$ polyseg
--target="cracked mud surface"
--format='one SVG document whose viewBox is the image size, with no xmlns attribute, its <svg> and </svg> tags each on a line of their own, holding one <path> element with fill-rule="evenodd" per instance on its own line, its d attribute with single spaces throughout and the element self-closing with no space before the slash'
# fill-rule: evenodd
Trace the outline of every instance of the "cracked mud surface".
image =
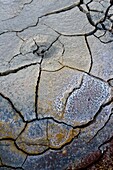
<svg viewBox="0 0 113 170">
<path fill-rule="evenodd" d="M 49 1 L 47 0 L 0 0 L 0 91 L 0 170 L 12 170 L 16 169 L 21 170 L 77 170 L 81 169 L 94 170 L 102 169 L 111 170 L 113 166 L 113 2 L 108 0 L 62 0 L 64 1 L 56 0 Z"/>
</svg>

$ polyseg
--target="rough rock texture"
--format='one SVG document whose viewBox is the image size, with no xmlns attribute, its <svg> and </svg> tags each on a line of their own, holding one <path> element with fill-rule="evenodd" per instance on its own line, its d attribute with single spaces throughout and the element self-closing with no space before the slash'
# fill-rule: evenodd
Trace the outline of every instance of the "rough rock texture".
<svg viewBox="0 0 113 170">
<path fill-rule="evenodd" d="M 16 169 L 21 170 L 78 170 L 82 169 L 89 170 L 113 170 L 113 5 L 112 1 L 108 0 L 55 0 L 0 0 L 0 170 L 12 170 Z"/>
</svg>

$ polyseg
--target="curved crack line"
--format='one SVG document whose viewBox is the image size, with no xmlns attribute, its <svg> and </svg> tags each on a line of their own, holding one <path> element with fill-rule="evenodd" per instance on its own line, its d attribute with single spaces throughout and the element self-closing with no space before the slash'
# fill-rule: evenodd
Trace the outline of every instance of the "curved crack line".
<svg viewBox="0 0 113 170">
<path fill-rule="evenodd" d="M 59 124 L 63 124 L 67 126 L 72 127 L 74 129 L 80 128 L 84 128 L 87 127 L 95 122 L 98 115 L 102 110 L 104 108 L 109 105 L 113 102 L 113 96 L 109 101 L 104 104 L 102 104 L 94 116 L 93 119 L 86 123 L 81 125 L 73 126 L 64 122 L 62 122 L 53 118 L 54 117 L 44 117 L 37 120 L 43 120 L 48 119 L 49 121 L 49 119 L 54 121 Z"/>
<path fill-rule="evenodd" d="M 5 168 L 9 169 L 7 168 L 12 169 L 16 169 L 14 170 L 18 169 L 21 170 L 19 169 L 24 170 L 24 168 L 20 167 L 16 167 L 4 164 L 1 166 L 0 165 L 1 169 L 2 167 Z"/>
<path fill-rule="evenodd" d="M 23 53 L 21 52 L 15 55 L 8 61 L 7 61 L 9 65 L 10 68 L 11 65 L 9 64 L 13 61 L 12 60 L 19 56 L 21 57 L 22 56 L 23 57 L 28 54 L 32 54 L 31 50 L 30 52 L 26 52 L 25 54 L 21 54 Z M 30 64 L 32 64 L 31 62 Z M 20 48 L 21 50 L 21 47 Z"/>
<path fill-rule="evenodd" d="M 101 40 L 100 37 L 99 37 L 94 34 L 93 36 L 97 38 L 101 43 L 107 44 L 113 42 L 113 40 L 105 41 Z"/>
<path fill-rule="evenodd" d="M 110 119 L 113 114 L 112 111 L 111 113 L 108 118 L 108 119 L 105 123 L 96 133 L 87 143 L 90 143 L 98 134 L 103 128 L 104 130 L 104 128 L 110 120 Z"/>
<path fill-rule="evenodd" d="M 39 93 L 38 95 L 40 81 L 41 77 L 42 69 L 41 71 L 41 66 L 42 65 L 40 64 L 38 76 L 36 85 L 35 90 L 35 111 L 36 119 L 38 119 L 38 101 Z M 42 63 L 43 58 L 42 57 L 41 63 Z"/>
<path fill-rule="evenodd" d="M 108 83 L 110 87 L 113 87 L 113 84 L 110 82 L 113 81 L 113 78 L 111 78 L 107 80 Z"/>
<path fill-rule="evenodd" d="M 78 87 L 76 88 L 72 88 L 74 89 L 70 92 L 69 93 L 67 98 L 66 99 L 65 104 L 64 102 L 64 107 L 62 111 L 62 116 L 61 117 L 63 118 L 66 110 L 66 106 L 69 98 L 72 94 L 73 92 L 79 90 L 81 87 L 83 83 L 84 75 L 83 75 L 80 83 Z"/>
<path fill-rule="evenodd" d="M 110 138 L 101 144 L 98 148 L 101 150 L 101 147 L 105 145 L 106 144 L 110 143 L 113 139 L 113 136 L 110 137 Z"/>
<path fill-rule="evenodd" d="M 40 121 L 41 120 L 51 120 L 55 122 L 56 123 L 65 125 L 69 127 L 74 128 L 73 126 L 64 122 L 57 120 L 53 117 L 45 117 L 37 119 Z"/>
<path fill-rule="evenodd" d="M 3 21 L 7 21 L 13 19 L 18 16 L 19 16 L 22 11 L 23 10 L 25 6 L 29 5 L 34 1 L 32 0 L 29 2 L 27 2 L 22 5 L 22 7 L 19 7 L 22 9 L 17 13 L 19 14 L 15 15 L 12 17 L 2 20 Z"/>
<path fill-rule="evenodd" d="M 27 123 L 26 123 L 23 129 L 20 133 L 15 140 L 16 141 L 19 137 L 25 130 L 27 126 Z"/>
<path fill-rule="evenodd" d="M 81 72 L 86 74 L 92 77 L 101 81 L 105 83 L 109 83 L 108 82 L 100 77 L 94 75 L 84 70 L 83 70 L 73 67 L 66 65 L 64 65 L 60 62 L 59 62 L 62 66 L 62 68 L 60 69 L 67 68 Z M 49 71 L 47 70 L 47 72 L 51 72 Z M 53 72 L 55 71 L 50 71 Z"/>
<path fill-rule="evenodd" d="M 93 65 L 93 58 L 90 46 L 88 41 L 87 36 L 85 36 L 85 40 L 87 48 L 89 52 L 90 58 L 91 58 L 90 67 L 88 72 L 90 73 Z"/>
<path fill-rule="evenodd" d="M 94 34 L 97 30 L 97 27 L 96 27 L 91 31 L 86 33 L 82 33 L 70 34 L 65 34 L 60 32 L 56 30 L 50 26 L 44 23 L 42 24 L 46 26 L 49 28 L 59 35 L 66 37 L 70 37 L 83 36 L 90 36 Z"/>
<path fill-rule="evenodd" d="M 79 133 L 75 136 L 68 142 L 64 144 L 59 148 L 55 148 L 51 147 L 48 145 L 48 148 L 43 151 L 40 153 L 29 153 L 26 151 L 22 149 L 17 145 L 16 141 L 14 141 L 14 143 L 17 149 L 21 151 L 29 156 L 31 156 L 42 155 L 48 151 L 52 151 L 50 150 L 55 151 L 60 151 L 61 150 L 68 145 L 72 143 L 75 138 L 78 138 L 81 132 L 80 130 Z M 45 146 L 43 145 L 42 145 L 40 146 Z M 24 143 L 26 143 L 25 141 Z M 37 145 L 37 144 L 36 143 L 36 145 Z"/>
<path fill-rule="evenodd" d="M 105 13 L 104 18 L 100 19 L 96 24 L 97 25 L 102 23 L 105 22 L 106 18 L 107 18 L 108 14 L 109 11 L 112 6 L 112 4 L 110 4 L 107 8 Z"/>
<path fill-rule="evenodd" d="M 10 98 L 9 98 L 2 93 L 0 91 L 0 95 L 5 99 L 6 99 L 11 106 L 13 110 L 17 113 L 18 113 L 18 114 L 21 118 L 24 123 L 26 122 L 23 115 L 21 113 L 14 105 Z"/>
<path fill-rule="evenodd" d="M 30 28 L 35 27 L 38 25 L 39 21 L 39 17 L 38 16 L 36 23 L 33 24 L 26 27 L 22 29 L 17 31 L 18 30 L 10 30 L 10 32 L 16 32 L 17 34 L 22 32 Z"/>
<path fill-rule="evenodd" d="M 109 105 L 113 102 L 113 96 L 109 101 L 101 105 L 100 107 L 94 116 L 93 119 L 88 122 L 84 124 L 75 126 L 73 127 L 74 129 L 79 128 L 84 128 L 89 126 L 95 122 L 97 117 L 102 110 L 104 108 Z"/>
<path fill-rule="evenodd" d="M 0 72 L 0 76 L 6 76 L 13 73 L 17 73 L 19 71 L 23 69 L 25 69 L 31 66 L 39 64 L 38 62 L 34 62 L 36 63 L 32 63 L 25 65 L 24 65 L 15 69 L 8 70 L 3 72 Z"/>
<path fill-rule="evenodd" d="M 23 168 L 23 170 L 25 169 L 23 167 L 27 160 L 28 156 L 27 154 L 26 157 L 23 163 L 22 162 L 21 168 Z"/>
<path fill-rule="evenodd" d="M 66 66 L 61 66 L 61 67 L 55 70 L 50 70 L 42 69 L 42 71 L 47 72 L 56 72 L 61 70 Z"/>
<path fill-rule="evenodd" d="M 80 2 L 76 3 L 75 3 L 67 7 L 65 7 L 61 9 L 55 11 L 49 12 L 39 17 L 40 18 L 41 18 L 55 14 L 60 14 L 58 13 L 66 12 L 80 5 Z"/>
<path fill-rule="evenodd" d="M 4 34 L 11 32 L 7 30 L 7 31 L 2 32 L 1 31 L 0 36 Z"/>
<path fill-rule="evenodd" d="M 94 27 L 97 25 L 93 22 L 93 21 L 90 14 L 90 11 L 86 11 L 82 6 L 78 6 L 79 10 L 84 13 L 85 13 L 88 20 L 90 24 Z"/>
</svg>

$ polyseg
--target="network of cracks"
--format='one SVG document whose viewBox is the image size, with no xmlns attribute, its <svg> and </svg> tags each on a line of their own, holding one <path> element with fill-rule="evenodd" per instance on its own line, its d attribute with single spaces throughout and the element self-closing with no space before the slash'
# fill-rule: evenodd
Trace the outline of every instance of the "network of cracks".
<svg viewBox="0 0 113 170">
<path fill-rule="evenodd" d="M 113 49 L 113 5 L 113 1 L 93 0 L 89 0 L 65 1 L 59 5 L 60 2 L 54 2 L 32 0 L 32 1 L 18 2 L 8 1 L 4 2 L 0 2 L 2 8 L 10 11 L 10 13 L 3 15 L 3 19 L 1 19 L 0 38 L 0 44 L 1 48 L 0 53 L 0 127 L 0 170 L 15 169 L 36 170 L 37 168 L 41 170 L 65 169 L 69 170 L 88 169 L 97 169 L 101 166 L 108 169 L 112 166 L 112 161 L 105 167 L 104 163 L 106 158 L 106 154 L 112 158 L 113 153 L 112 148 L 113 133 L 112 135 L 113 113 L 113 59 L 112 55 Z M 17 11 L 13 12 L 8 8 L 9 3 Z M 99 163 L 100 159 L 103 164 Z M 31 16 L 30 20 L 28 14 Z"/>
</svg>

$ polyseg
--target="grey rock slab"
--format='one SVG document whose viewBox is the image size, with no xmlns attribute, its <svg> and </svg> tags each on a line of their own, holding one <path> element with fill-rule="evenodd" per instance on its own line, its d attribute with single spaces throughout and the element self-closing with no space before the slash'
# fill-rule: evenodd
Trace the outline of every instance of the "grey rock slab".
<svg viewBox="0 0 113 170">
<path fill-rule="evenodd" d="M 93 77 L 89 76 L 86 74 L 83 78 L 83 83 L 82 83 L 80 88 L 79 89 L 75 89 L 68 97 L 64 113 L 62 119 L 63 119 L 69 124 L 74 125 L 72 126 L 82 125 L 87 123 L 92 120 L 98 111 L 100 107 L 110 96 L 110 89 L 107 83 L 105 83 L 100 80 Z"/>
<path fill-rule="evenodd" d="M 113 62 L 113 58 L 112 54 L 113 52 L 112 45 L 113 47 L 113 42 L 105 44 L 105 43 L 100 42 L 100 40 L 93 36 L 89 36 L 91 37 L 88 37 L 88 41 L 90 46 L 93 58 L 93 63 L 91 71 L 91 75 L 92 74 L 105 80 L 107 80 L 113 77 L 113 66 L 112 68 Z"/>
<path fill-rule="evenodd" d="M 42 35 L 46 36 L 44 35 L 49 36 L 56 37 L 57 39 L 58 34 L 53 30 L 47 26 L 43 24 L 40 23 L 40 20 L 38 24 L 36 27 L 31 27 L 21 32 L 18 32 L 19 37 L 20 37 L 24 40 L 26 40 L 30 38 L 34 38 L 38 35 Z"/>
<path fill-rule="evenodd" d="M 26 158 L 26 154 L 25 154 L 17 149 L 15 146 L 13 141 L 9 140 L 3 140 L 5 141 L 0 141 L 0 156 L 2 160 L 2 163 L 9 166 L 16 167 L 21 167 Z"/>
<path fill-rule="evenodd" d="M 0 20 L 4 21 L 5 20 L 9 19 L 18 15 L 19 15 L 21 11 L 24 7 L 24 5 L 26 5 L 30 3 L 32 1 L 30 0 L 15 0 L 17 1 L 13 0 L 0 0 L 0 11 L 1 15 L 0 16 Z"/>
<path fill-rule="evenodd" d="M 70 92 L 75 88 L 75 89 L 79 87 L 82 79 L 83 73 L 80 72 L 69 68 L 64 67 L 64 68 L 61 69 L 57 71 L 53 72 L 42 71 L 39 85 L 38 96 L 38 101 L 37 105 L 38 109 L 38 116 L 39 118 L 46 117 L 54 117 L 55 119 L 60 120 L 62 121 L 62 117 L 63 111 L 65 107 L 66 100 Z"/>
<path fill-rule="evenodd" d="M 0 97 L 0 139 L 7 138 L 11 138 L 16 139 L 20 133 L 23 129 L 25 125 L 22 119 L 19 114 L 20 113 L 18 113 L 14 110 L 9 102 L 10 101 L 8 101 L 4 98 L 1 96 Z"/>
<path fill-rule="evenodd" d="M 20 149 L 21 149 L 27 153 L 30 154 L 40 154 L 47 150 L 49 147 L 49 142 L 47 136 L 47 120 L 42 120 L 38 121 L 35 121 L 27 124 L 27 126 L 22 134 L 20 135 L 16 141 L 16 143 Z"/>
<path fill-rule="evenodd" d="M 25 69 L 20 70 L 16 73 L 14 73 L 1 77 L 0 78 L 0 91 L 4 93 L 7 97 L 9 97 L 15 106 L 21 112 L 24 117 L 25 120 L 30 120 L 34 118 L 35 118 L 35 90 L 37 83 L 37 79 L 39 75 L 39 65 L 35 65 L 37 66 L 30 66 L 27 68 L 23 68 Z"/>
<path fill-rule="evenodd" d="M 46 14 L 47 13 L 52 12 L 50 11 L 58 10 L 64 7 L 64 6 L 68 7 L 67 6 L 71 5 L 76 2 L 73 0 L 69 1 L 71 0 L 66 0 L 61 3 L 58 2 L 60 1 L 54 0 L 55 1 L 41 0 L 33 0 L 33 2 L 29 5 L 24 6 L 23 10 L 19 13 L 20 14 L 16 16 L 18 17 L 11 17 L 13 18 L 5 21 L 2 21 L 0 23 L 0 32 L 3 32 L 5 30 L 16 30 L 18 31 L 28 27 L 32 25 L 35 26 L 37 22 L 38 18 L 39 17 Z M 37 5 L 37 9 L 36 7 Z M 2 16 L 4 16 L 3 14 Z M 14 14 L 13 16 L 15 16 Z M 0 19 L 2 20 L 2 18 Z"/>
<path fill-rule="evenodd" d="M 82 12 L 76 7 L 76 8 L 69 10 L 71 11 L 65 11 L 67 12 L 52 15 L 48 16 L 45 17 L 41 19 L 41 23 L 45 24 L 49 26 L 55 30 L 61 33 L 62 34 L 69 34 L 67 35 L 74 34 L 86 34 L 84 33 L 89 32 L 93 30 L 94 29 L 93 26 L 91 26 L 87 19 L 86 15 Z"/>
<path fill-rule="evenodd" d="M 82 70 L 88 72 L 90 68 L 91 62 L 91 57 L 88 50 L 85 40 L 86 39 L 82 36 L 80 37 L 60 37 L 60 40 L 64 45 L 65 50 L 61 60 L 59 61 L 63 64 L 61 65 L 65 65 L 76 69 Z"/>
<path fill-rule="evenodd" d="M 15 33 L 7 33 L 0 36 L 0 72 L 3 71 L 5 71 L 9 66 L 8 62 L 10 61 L 12 57 L 20 53 L 20 48 L 22 44 L 23 41 L 18 38 Z"/>
</svg>

